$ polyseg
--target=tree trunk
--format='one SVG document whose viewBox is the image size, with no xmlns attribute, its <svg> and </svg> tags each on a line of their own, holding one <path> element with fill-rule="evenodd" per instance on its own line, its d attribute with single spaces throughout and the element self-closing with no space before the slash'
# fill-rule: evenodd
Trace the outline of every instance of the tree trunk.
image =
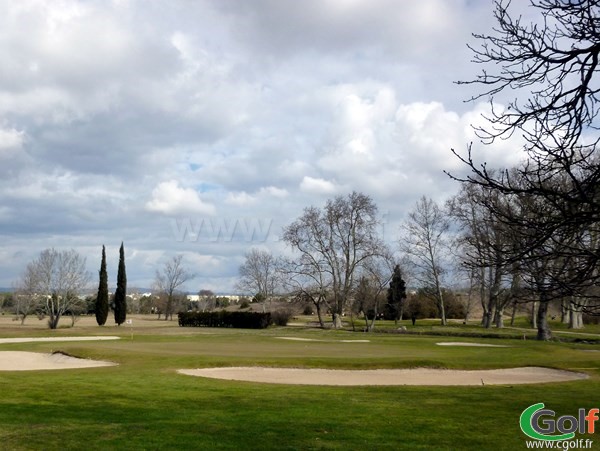
<svg viewBox="0 0 600 451">
<path fill-rule="evenodd" d="M 504 309 L 505 308 L 501 307 L 496 309 L 495 316 L 494 320 L 496 328 L 502 328 L 504 327 L 504 323 L 503 318 Z"/>
<path fill-rule="evenodd" d="M 537 318 L 538 312 L 538 303 L 539 302 L 535 301 L 532 304 L 531 312 L 531 316 L 530 319 L 532 328 L 536 329 L 538 326 Z"/>
<path fill-rule="evenodd" d="M 515 317 L 516 317 L 517 303 L 515 300 L 513 303 L 511 317 L 511 321 L 510 323 L 511 327 L 514 327 Z"/>
<path fill-rule="evenodd" d="M 537 314 L 537 340 L 548 341 L 551 337 L 551 332 L 548 323 L 547 318 L 547 314 L 549 302 L 542 299 L 539 303 Z M 543 293 L 541 297 L 545 297 Z"/>
<path fill-rule="evenodd" d="M 570 315 L 570 319 L 569 326 L 570 329 L 579 329 L 583 328 L 583 316 L 581 311 L 572 311 Z"/>
<path fill-rule="evenodd" d="M 317 311 L 318 320 L 321 328 L 325 329 L 325 325 L 322 317 L 321 304 L 320 302 L 315 303 L 315 304 Z"/>
<path fill-rule="evenodd" d="M 333 328 L 337 329 L 341 329 L 342 327 L 342 323 L 341 314 L 337 313 L 333 313 L 333 319 L 332 324 L 333 322 Z"/>
<path fill-rule="evenodd" d="M 568 324 L 570 329 L 579 329 L 583 328 L 583 321 L 582 306 L 578 305 L 571 299 L 569 305 L 569 320 Z"/>
<path fill-rule="evenodd" d="M 486 316 L 484 326 L 486 328 L 490 328 L 493 322 L 497 324 L 498 306 L 498 299 L 500 290 L 501 276 L 501 272 L 499 268 L 500 267 L 496 267 L 492 277 L 492 271 L 490 268 L 490 287 L 489 294 L 488 303 L 486 311 Z"/>
<path fill-rule="evenodd" d="M 568 303 L 566 298 L 561 299 L 561 322 L 564 324 L 570 324 L 570 319 L 571 321 L 570 315 L 570 311 L 569 307 L 570 301 Z"/>
<path fill-rule="evenodd" d="M 443 293 L 438 279 L 437 274 L 435 276 L 436 280 L 436 284 L 438 308 L 442 326 L 446 326 L 447 324 L 445 309 L 444 304 Z"/>
<path fill-rule="evenodd" d="M 168 297 L 166 306 L 166 310 L 164 315 L 164 319 L 166 322 L 169 318 L 169 315 L 173 315 L 171 313 L 172 307 L 173 309 L 172 303 L 173 305 L 173 298 L 172 294 L 168 294 Z"/>
<path fill-rule="evenodd" d="M 447 324 L 447 322 L 443 298 L 442 294 L 440 292 L 439 307 L 441 321 L 441 325 L 446 326 Z"/>
<path fill-rule="evenodd" d="M 50 329 L 57 329 L 58 324 L 60 317 L 60 315 L 56 314 L 51 314 L 49 318 L 48 323 Z"/>
<path fill-rule="evenodd" d="M 367 327 L 368 332 L 370 332 L 374 330 L 375 326 L 375 322 L 377 318 L 378 314 L 378 304 L 376 301 L 374 308 L 374 315 L 372 319 L 370 324 L 368 324 L 368 329 Z"/>
<path fill-rule="evenodd" d="M 482 324 L 484 328 L 490 328 L 492 323 L 492 311 L 490 310 L 486 310 L 484 313 L 482 320 Z"/>
<path fill-rule="evenodd" d="M 486 319 L 488 310 L 487 308 L 487 304 L 485 301 L 486 298 L 485 293 L 485 270 L 483 267 L 480 274 L 481 280 L 479 294 L 480 292 L 480 300 L 483 312 L 481 325 L 486 328 L 485 323 Z"/>
</svg>

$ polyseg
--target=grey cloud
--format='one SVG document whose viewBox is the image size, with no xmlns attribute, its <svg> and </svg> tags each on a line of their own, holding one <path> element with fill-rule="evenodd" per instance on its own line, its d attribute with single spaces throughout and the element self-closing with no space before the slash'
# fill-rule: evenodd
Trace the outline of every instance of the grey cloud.
<svg viewBox="0 0 600 451">
<path fill-rule="evenodd" d="M 301 2 L 272 0 L 242 1 L 104 2 L 100 1 L 26 2 L 4 2 L 5 13 L 0 19 L 0 170 L 0 286 L 9 286 L 28 261 L 46 247 L 75 248 L 88 255 L 89 270 L 97 270 L 100 245 L 106 244 L 113 262 L 121 240 L 125 240 L 130 284 L 148 287 L 160 262 L 177 253 L 184 253 L 199 278 L 190 286 L 230 291 L 245 250 L 257 243 L 276 252 L 288 252 L 276 236 L 309 205 L 322 205 L 336 190 L 360 190 L 370 194 L 388 216 L 391 240 L 404 213 L 423 193 L 437 198 L 451 192 L 454 185 L 441 171 L 456 164 L 447 147 L 460 146 L 471 140 L 467 124 L 477 119 L 481 106 L 461 103 L 469 94 L 451 82 L 473 73 L 465 45 L 473 23 L 484 30 L 491 15 L 486 2 L 427 0 L 419 3 L 388 0 L 344 2 L 312 0 Z M 171 220 L 199 220 L 210 217 L 217 221 L 248 219 L 272 219 L 272 240 L 256 243 L 239 234 L 231 240 L 177 240 Z M 482 151 L 482 158 L 497 162 L 509 161 Z M 167 186 L 179 201 L 159 196 Z M 161 201 L 155 209 L 147 208 L 155 193 Z"/>
</svg>

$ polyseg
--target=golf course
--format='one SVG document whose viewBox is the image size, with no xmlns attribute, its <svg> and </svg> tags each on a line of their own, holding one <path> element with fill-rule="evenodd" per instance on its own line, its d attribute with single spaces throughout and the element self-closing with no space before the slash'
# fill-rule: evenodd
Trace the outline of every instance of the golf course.
<svg viewBox="0 0 600 451">
<path fill-rule="evenodd" d="M 82 317 L 74 326 L 48 330 L 45 322 L 32 317 L 22 326 L 7 315 L 0 318 L 0 338 L 11 340 L 0 343 L 1 390 L 0 435 L 3 450 L 48 449 L 446 449 L 512 450 L 525 448 L 526 437 L 519 428 L 519 415 L 530 405 L 541 402 L 560 415 L 576 415 L 579 408 L 597 408 L 600 385 L 600 345 L 593 342 L 597 332 L 591 325 L 573 341 L 574 334 L 558 331 L 554 342 L 537 342 L 520 329 L 499 330 L 498 337 L 468 335 L 482 330 L 475 325 L 446 326 L 443 337 L 436 326 L 425 321 L 407 333 L 367 333 L 313 328 L 301 318 L 289 326 L 255 330 L 179 327 L 176 321 L 165 321 L 149 315 L 132 315 L 130 325 L 97 327 L 93 317 Z M 350 371 L 368 376 L 375 370 L 451 371 L 446 379 L 464 380 L 462 373 L 512 369 L 561 370 L 556 374 L 572 375 L 574 380 L 524 383 L 514 377 L 498 382 L 478 376 L 479 381 L 468 385 L 429 383 L 425 375 L 416 377 L 418 386 L 402 381 L 402 373 L 392 373 L 392 382 L 373 385 L 365 378 L 344 386 L 343 377 L 351 377 Z M 306 382 L 281 380 L 276 383 L 203 377 L 197 370 L 221 368 L 305 371 Z M 47 364 L 44 369 L 23 370 L 17 356 L 45 356 Z M 104 362 L 103 367 L 61 368 L 61 363 L 79 360 Z M 319 383 L 317 370 L 333 370 L 340 383 Z M 580 437 L 594 439 L 597 433 Z"/>
</svg>

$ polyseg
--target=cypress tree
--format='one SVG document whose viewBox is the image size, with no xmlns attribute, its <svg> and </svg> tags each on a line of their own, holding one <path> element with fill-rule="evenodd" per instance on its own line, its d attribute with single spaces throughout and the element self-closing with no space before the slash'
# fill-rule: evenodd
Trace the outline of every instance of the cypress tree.
<svg viewBox="0 0 600 451">
<path fill-rule="evenodd" d="M 396 265 L 394 269 L 391 282 L 390 282 L 387 294 L 388 307 L 393 313 L 394 319 L 397 325 L 397 320 L 402 318 L 403 302 L 406 297 L 406 287 L 405 282 L 402 278 L 401 270 L 399 265 Z"/>
<path fill-rule="evenodd" d="M 122 242 L 119 253 L 119 262 L 117 278 L 117 286 L 114 298 L 114 309 L 115 321 L 117 325 L 120 325 L 126 321 L 126 285 L 127 285 L 125 264 L 124 249 Z"/>
<path fill-rule="evenodd" d="M 105 324 L 108 316 L 109 307 L 108 292 L 108 279 L 106 267 L 106 260 L 105 247 L 103 244 L 101 266 L 99 273 L 99 284 L 97 296 L 95 304 L 95 314 L 98 325 L 101 326 Z"/>
</svg>

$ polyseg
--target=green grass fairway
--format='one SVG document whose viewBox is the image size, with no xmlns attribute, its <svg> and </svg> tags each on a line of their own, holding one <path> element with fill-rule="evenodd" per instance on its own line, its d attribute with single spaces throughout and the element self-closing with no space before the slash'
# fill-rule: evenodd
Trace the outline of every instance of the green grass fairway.
<svg viewBox="0 0 600 451">
<path fill-rule="evenodd" d="M 50 331 L 33 317 L 22 327 L 4 317 L 0 321 L 0 337 L 120 335 L 119 341 L 0 344 L 0 350 L 47 352 L 59 350 L 76 356 L 118 362 L 116 367 L 56 371 L 0 372 L 0 443 L 3 450 L 211 449 L 319 449 L 506 450 L 525 449 L 525 437 L 519 428 L 519 416 L 525 408 L 540 401 L 559 415 L 576 415 L 579 408 L 600 407 L 600 346 L 575 343 L 541 343 L 530 340 L 448 337 L 420 335 L 369 334 L 295 327 L 271 328 L 263 331 L 179 328 L 175 322 L 158 321 L 153 318 L 134 317 L 132 340 L 130 327 L 97 327 L 91 318 L 82 319 L 73 327 Z M 591 377 L 586 381 L 533 385 L 458 387 L 393 386 L 387 387 L 334 387 L 278 385 L 214 380 L 177 374 L 176 369 L 218 366 L 246 366 L 250 365 L 337 368 L 348 369 L 426 367 L 465 369 L 542 366 L 586 372 Z M 441 341 L 466 341 L 508 345 L 504 348 L 446 347 L 434 344 Z M 315 339 L 320 341 L 293 341 L 276 338 L 284 336 Z M 595 440 L 594 449 L 600 449 L 600 435 L 578 435 Z M 368 339 L 368 343 L 340 341 Z"/>
</svg>

